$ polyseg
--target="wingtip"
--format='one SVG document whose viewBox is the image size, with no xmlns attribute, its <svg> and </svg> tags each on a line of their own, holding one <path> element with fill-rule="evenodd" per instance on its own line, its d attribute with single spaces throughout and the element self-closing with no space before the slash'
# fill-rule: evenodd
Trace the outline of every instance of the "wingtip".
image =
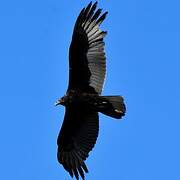
<svg viewBox="0 0 180 180">
<path fill-rule="evenodd" d="M 87 167 L 85 163 L 83 163 L 82 166 L 83 170 L 87 173 L 89 172 Z"/>
<path fill-rule="evenodd" d="M 95 1 L 94 5 L 97 5 L 98 3 L 98 1 Z"/>
<path fill-rule="evenodd" d="M 92 9 L 94 6 L 94 9 L 96 9 L 98 2 L 97 1 L 93 4 Z"/>
<path fill-rule="evenodd" d="M 78 172 L 76 168 L 75 169 L 74 167 L 73 172 L 76 178 L 76 180 L 79 180 L 79 176 Z"/>
<path fill-rule="evenodd" d="M 104 14 L 105 14 L 105 17 L 108 13 L 108 12 L 107 10 Z"/>
<path fill-rule="evenodd" d="M 100 8 L 98 10 L 101 14 L 103 9 L 101 8 Z"/>
<path fill-rule="evenodd" d="M 86 7 L 86 9 L 90 8 L 92 5 L 92 1 L 90 1 L 90 2 Z"/>
</svg>

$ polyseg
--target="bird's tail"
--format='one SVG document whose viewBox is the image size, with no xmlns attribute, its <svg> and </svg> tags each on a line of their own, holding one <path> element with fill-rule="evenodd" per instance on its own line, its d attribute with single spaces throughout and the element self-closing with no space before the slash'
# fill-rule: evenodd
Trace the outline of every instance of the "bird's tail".
<svg viewBox="0 0 180 180">
<path fill-rule="evenodd" d="M 114 118 L 119 119 L 123 116 L 124 116 L 126 111 L 126 107 L 122 96 L 99 96 L 95 104 L 97 110 L 102 113 L 106 115 Z"/>
</svg>

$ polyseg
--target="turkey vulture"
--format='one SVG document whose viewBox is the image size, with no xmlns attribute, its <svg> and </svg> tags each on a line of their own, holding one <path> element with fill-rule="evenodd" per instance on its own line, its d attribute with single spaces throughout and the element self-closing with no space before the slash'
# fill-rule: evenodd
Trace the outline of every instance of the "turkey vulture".
<svg viewBox="0 0 180 180">
<path fill-rule="evenodd" d="M 97 1 L 93 5 L 91 1 L 86 8 L 82 9 L 75 23 L 72 39 L 69 51 L 69 83 L 66 95 L 57 101 L 56 105 L 62 104 L 61 105 L 65 106 L 65 116 L 57 141 L 58 148 L 57 157 L 60 164 L 62 164 L 66 171 L 68 171 L 71 177 L 75 176 L 77 180 L 78 180 L 80 175 L 83 180 L 85 179 L 84 172 L 89 172 L 84 162 L 95 145 L 98 136 L 99 128 L 99 120 L 98 111 L 108 116 L 118 119 L 125 115 L 126 108 L 122 96 L 101 96 L 101 92 L 102 90 L 106 72 L 106 59 L 104 49 L 105 44 L 103 40 L 107 32 L 100 30 L 99 26 L 103 21 L 108 13 L 106 12 L 101 15 L 101 9 L 97 9 Z"/>
</svg>

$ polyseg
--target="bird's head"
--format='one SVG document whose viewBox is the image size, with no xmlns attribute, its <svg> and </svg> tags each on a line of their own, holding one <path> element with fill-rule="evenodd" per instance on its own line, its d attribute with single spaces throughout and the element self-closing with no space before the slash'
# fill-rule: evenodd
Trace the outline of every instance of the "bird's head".
<svg viewBox="0 0 180 180">
<path fill-rule="evenodd" d="M 55 106 L 61 105 L 65 105 L 67 101 L 67 98 L 68 97 L 64 96 L 55 102 Z"/>
</svg>

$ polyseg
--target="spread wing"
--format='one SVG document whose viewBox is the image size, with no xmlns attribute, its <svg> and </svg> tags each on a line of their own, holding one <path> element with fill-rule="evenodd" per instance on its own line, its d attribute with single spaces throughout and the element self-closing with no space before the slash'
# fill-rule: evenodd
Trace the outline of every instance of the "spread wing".
<svg viewBox="0 0 180 180">
<path fill-rule="evenodd" d="M 64 167 L 69 173 L 72 177 L 75 175 L 76 179 L 79 179 L 79 174 L 84 180 L 84 172 L 88 172 L 88 170 L 84 162 L 87 157 L 88 157 L 88 153 L 91 151 L 95 144 L 97 139 L 99 128 L 99 120 L 98 113 L 96 112 L 90 112 L 81 108 L 78 108 L 74 107 L 72 108 L 66 108 L 65 116 L 63 124 L 59 134 L 57 142 L 58 146 L 58 160 Z"/>
<path fill-rule="evenodd" d="M 68 89 L 79 89 L 86 92 L 96 93 L 100 94 L 102 90 L 106 72 L 106 65 L 104 47 L 104 43 L 103 39 L 107 33 L 100 30 L 99 25 L 102 23 L 106 16 L 107 12 L 106 12 L 100 16 L 101 12 L 101 9 L 96 10 L 97 2 L 92 5 L 92 1 L 88 6 L 81 11 L 76 21 L 73 34 L 72 41 L 70 46 L 69 55 L 69 84 Z"/>
</svg>

